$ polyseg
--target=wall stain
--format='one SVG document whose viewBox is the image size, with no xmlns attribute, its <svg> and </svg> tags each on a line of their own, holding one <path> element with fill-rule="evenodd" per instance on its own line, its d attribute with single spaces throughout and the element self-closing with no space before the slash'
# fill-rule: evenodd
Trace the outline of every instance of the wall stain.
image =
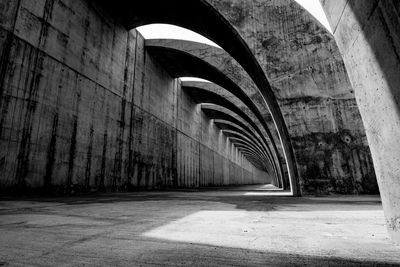
<svg viewBox="0 0 400 267">
<path fill-rule="evenodd" d="M 89 135 L 89 142 L 87 151 L 86 156 L 86 162 L 85 175 L 85 179 L 84 186 L 86 190 L 90 190 L 90 180 L 92 163 L 92 159 L 93 141 L 93 137 L 94 133 L 93 124 L 90 126 Z"/>
<path fill-rule="evenodd" d="M 46 171 L 45 174 L 44 181 L 44 185 L 45 189 L 51 189 L 53 171 L 54 167 L 55 160 L 56 146 L 57 140 L 58 120 L 58 113 L 55 113 L 53 117 L 52 129 L 50 141 L 47 153 Z"/>
</svg>

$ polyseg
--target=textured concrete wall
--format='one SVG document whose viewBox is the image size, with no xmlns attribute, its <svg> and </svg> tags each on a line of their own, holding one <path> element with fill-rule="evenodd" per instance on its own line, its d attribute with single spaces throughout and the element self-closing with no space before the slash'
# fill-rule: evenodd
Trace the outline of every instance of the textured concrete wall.
<svg viewBox="0 0 400 267">
<path fill-rule="evenodd" d="M 220 146 L 216 152 L 210 144 L 209 137 L 202 145 L 201 133 L 189 134 L 178 129 L 178 97 L 179 83 L 168 75 L 144 50 L 144 40 L 134 31 L 129 32 L 88 1 L 72 1 L 50 0 L 42 1 L 24 0 L 20 1 L 0 0 L 0 52 L 1 56 L 0 71 L 0 185 L 1 189 L 20 188 L 44 188 L 58 190 L 62 193 L 80 190 L 102 189 L 109 188 L 121 190 L 137 187 L 155 188 L 171 186 L 198 186 L 203 176 L 202 184 L 213 185 L 225 183 L 251 182 L 260 181 L 260 176 L 243 157 L 235 158 Z M 207 119 L 202 117 L 193 124 L 204 123 Z M 209 170 L 212 161 L 216 175 Z M 225 170 L 221 176 L 219 170 Z M 179 173 L 181 167 L 185 172 Z M 209 157 L 213 152 L 214 158 Z"/>
<path fill-rule="evenodd" d="M 400 134 L 400 116 L 399 112 L 400 84 L 400 2 L 395 0 L 347 1 L 320 0 L 323 6 L 332 27 L 338 45 L 349 73 L 366 130 L 376 172 L 389 232 L 397 243 L 400 243 L 400 144 L 399 140 Z"/>
<path fill-rule="evenodd" d="M 374 170 L 364 129 L 352 88 L 347 75 L 341 56 L 333 38 L 313 17 L 292 0 L 263 0 L 245 1 L 223 0 L 208 0 L 212 5 L 231 23 L 247 43 L 262 67 L 270 82 L 284 116 L 296 157 L 302 192 L 374 193 L 378 191 Z"/>
</svg>

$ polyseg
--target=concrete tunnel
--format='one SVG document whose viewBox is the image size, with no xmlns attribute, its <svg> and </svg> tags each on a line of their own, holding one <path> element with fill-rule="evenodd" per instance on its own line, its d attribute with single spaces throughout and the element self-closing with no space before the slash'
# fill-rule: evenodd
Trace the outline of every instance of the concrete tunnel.
<svg viewBox="0 0 400 267">
<path fill-rule="evenodd" d="M 399 265 L 400 193 L 398 135 L 398 95 L 400 62 L 399 5 L 395 0 L 364 2 L 360 0 L 335 1 L 325 0 L 315 1 L 325 13 L 331 27 L 332 34 L 294 0 L 196 0 L 142 1 L 66 0 L 24 1 L 0 0 L 0 247 L 0 265 L 146 265 L 244 266 L 287 265 Z M 145 39 L 137 27 L 156 23 L 175 25 L 197 33 L 218 45 L 175 39 Z M 204 81 L 187 81 L 181 77 L 196 77 Z M 18 257 L 19 250 L 32 257 Z"/>
</svg>

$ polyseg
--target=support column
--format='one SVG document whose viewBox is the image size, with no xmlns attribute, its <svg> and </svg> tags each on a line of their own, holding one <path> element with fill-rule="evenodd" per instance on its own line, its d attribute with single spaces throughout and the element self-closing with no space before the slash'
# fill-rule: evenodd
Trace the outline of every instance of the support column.
<svg viewBox="0 0 400 267">
<path fill-rule="evenodd" d="M 369 1 L 361 0 L 320 0 L 330 23 L 337 43 L 343 57 L 354 90 L 365 127 L 368 140 L 370 146 L 377 177 L 388 229 L 390 236 L 395 243 L 400 244 L 400 16 L 400 2 L 396 0 L 373 0 Z"/>
</svg>

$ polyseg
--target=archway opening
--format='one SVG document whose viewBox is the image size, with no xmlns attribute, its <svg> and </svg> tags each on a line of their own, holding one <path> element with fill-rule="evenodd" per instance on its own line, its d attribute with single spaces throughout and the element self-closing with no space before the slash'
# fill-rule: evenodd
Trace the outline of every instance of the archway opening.
<svg viewBox="0 0 400 267">
<path fill-rule="evenodd" d="M 155 3 L 152 1 L 130 2 L 120 1 L 117 4 L 102 0 L 101 2 L 106 9 L 112 14 L 128 29 L 130 29 L 149 24 L 158 23 L 164 23 L 171 24 L 187 28 L 200 34 L 211 40 L 220 46 L 225 50 L 240 63 L 254 81 L 262 95 L 262 100 L 268 107 L 272 115 L 273 123 L 275 124 L 283 149 L 283 153 L 287 164 L 290 187 L 294 195 L 298 196 L 301 194 L 298 184 L 298 174 L 294 154 L 287 127 L 275 96 L 264 72 L 248 45 L 234 27 L 207 1 L 203 0 L 192 2 L 185 2 L 177 0 L 168 1 L 158 1 Z"/>
</svg>

